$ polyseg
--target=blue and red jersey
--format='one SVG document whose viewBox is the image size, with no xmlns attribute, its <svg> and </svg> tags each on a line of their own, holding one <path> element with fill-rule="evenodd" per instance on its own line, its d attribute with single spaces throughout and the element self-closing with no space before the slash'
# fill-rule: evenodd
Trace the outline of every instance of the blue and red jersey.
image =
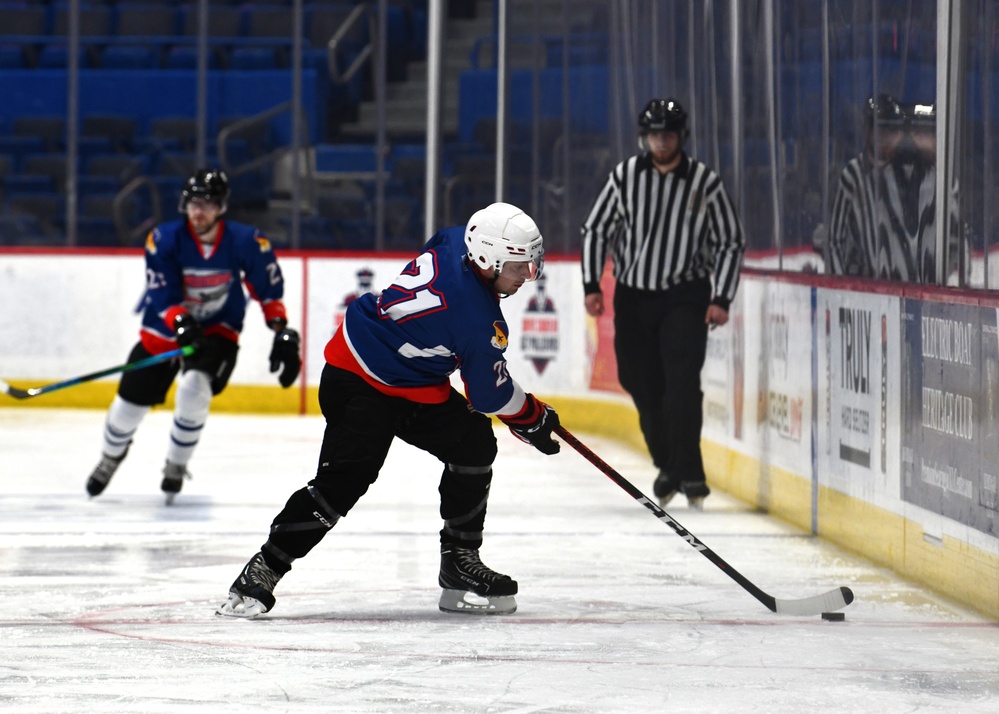
<svg viewBox="0 0 999 714">
<path fill-rule="evenodd" d="M 459 369 L 468 400 L 475 410 L 487 414 L 514 415 L 525 406 L 525 392 L 509 375 L 505 355 L 510 336 L 496 293 L 467 262 L 463 225 L 442 230 L 433 236 L 417 259 L 412 260 L 381 294 L 366 293 L 349 304 L 342 325 L 324 349 L 327 362 L 358 374 L 379 391 L 423 403 L 442 403 L 448 398 L 451 374 Z"/>
<path fill-rule="evenodd" d="M 244 280 L 251 297 L 260 301 L 266 321 L 287 317 L 283 303 L 283 277 L 269 241 L 254 227 L 233 221 L 219 221 L 213 246 L 204 246 L 190 230 L 186 218 L 160 224 L 147 236 L 145 247 L 147 285 L 142 307 L 141 341 L 148 351 L 155 354 L 177 348 L 173 327 L 174 317 L 185 312 L 190 313 L 203 327 L 205 334 L 219 334 L 236 342 L 242 330 L 248 299 L 243 287 Z"/>
</svg>

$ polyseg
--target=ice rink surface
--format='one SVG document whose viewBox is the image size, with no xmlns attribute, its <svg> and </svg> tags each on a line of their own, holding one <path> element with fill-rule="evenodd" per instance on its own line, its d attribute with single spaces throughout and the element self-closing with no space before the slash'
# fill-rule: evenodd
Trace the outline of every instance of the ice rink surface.
<svg viewBox="0 0 999 714">
<path fill-rule="evenodd" d="M 438 611 L 438 463 L 401 442 L 394 447 L 380 478 L 352 512 L 278 585 L 276 609 L 254 622 L 213 615 L 242 566 L 264 541 L 273 515 L 314 472 L 323 426 L 321 418 L 212 414 L 190 468 L 194 478 L 170 508 L 159 491 L 170 413 L 155 410 L 142 425 L 128 458 L 102 496 L 89 501 L 83 484 L 99 456 L 103 411 L 0 409 L 0 712 L 59 712 L 625 712 L 999 712 L 999 625 L 718 493 L 711 495 L 703 512 L 691 512 L 682 501 L 668 509 L 673 517 L 751 581 L 777 598 L 803 598 L 846 584 L 857 594 L 842 623 L 773 614 L 573 450 L 548 458 L 501 430 L 483 553 L 484 563 L 519 580 L 518 612 L 509 616 L 450 615 Z M 652 468 L 642 456 L 605 439 L 578 433 L 583 442 L 643 491 L 651 494 Z"/>
</svg>

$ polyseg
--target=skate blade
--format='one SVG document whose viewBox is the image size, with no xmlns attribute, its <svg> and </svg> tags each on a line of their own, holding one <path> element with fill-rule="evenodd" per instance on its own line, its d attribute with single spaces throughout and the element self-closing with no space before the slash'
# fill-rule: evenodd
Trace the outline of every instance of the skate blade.
<svg viewBox="0 0 999 714">
<path fill-rule="evenodd" d="M 668 493 L 663 495 L 658 498 L 660 507 L 665 509 L 668 505 L 679 492 L 678 490 L 673 490 Z"/>
<path fill-rule="evenodd" d="M 688 499 L 688 504 L 690 509 L 698 511 L 704 511 L 704 497 L 695 497 Z"/>
<path fill-rule="evenodd" d="M 169 506 L 173 504 L 176 498 L 177 494 L 178 493 L 168 492 L 165 495 L 165 505 Z"/>
<path fill-rule="evenodd" d="M 439 609 L 444 612 L 468 614 L 513 614 L 517 608 L 515 596 L 481 596 L 471 592 L 451 589 L 443 589 L 439 604 Z"/>
<path fill-rule="evenodd" d="M 245 619 L 252 619 L 268 611 L 266 607 L 259 601 L 253 598 L 241 596 L 234 592 L 230 592 L 227 601 L 221 604 L 217 609 L 215 615 L 221 616 L 235 617 Z"/>
</svg>

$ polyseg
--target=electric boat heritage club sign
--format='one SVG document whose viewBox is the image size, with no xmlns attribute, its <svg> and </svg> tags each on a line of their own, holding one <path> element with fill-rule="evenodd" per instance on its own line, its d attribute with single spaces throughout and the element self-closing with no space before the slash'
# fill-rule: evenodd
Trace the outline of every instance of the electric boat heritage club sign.
<svg viewBox="0 0 999 714">
<path fill-rule="evenodd" d="M 991 535 L 999 535 L 999 514 L 997 510 L 997 474 L 999 470 L 999 434 L 997 430 L 997 406 L 999 399 L 999 338 L 995 309 L 969 305 L 947 304 L 908 299 L 902 300 L 902 380 L 901 389 L 902 499 Z"/>
</svg>

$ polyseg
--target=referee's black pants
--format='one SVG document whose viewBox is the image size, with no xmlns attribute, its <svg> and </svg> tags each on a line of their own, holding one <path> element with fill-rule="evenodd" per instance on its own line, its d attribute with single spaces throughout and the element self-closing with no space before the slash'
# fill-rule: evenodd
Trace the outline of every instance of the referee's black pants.
<svg viewBox="0 0 999 714">
<path fill-rule="evenodd" d="M 631 396 L 637 409 L 644 438 L 656 467 L 667 475 L 670 483 L 704 482 L 705 476 L 700 447 L 702 411 L 701 371 L 705 361 L 708 328 L 705 319 L 711 296 L 711 285 L 707 279 L 681 284 L 664 291 L 637 290 L 617 284 L 614 297 L 615 346 L 619 382 Z"/>
</svg>

